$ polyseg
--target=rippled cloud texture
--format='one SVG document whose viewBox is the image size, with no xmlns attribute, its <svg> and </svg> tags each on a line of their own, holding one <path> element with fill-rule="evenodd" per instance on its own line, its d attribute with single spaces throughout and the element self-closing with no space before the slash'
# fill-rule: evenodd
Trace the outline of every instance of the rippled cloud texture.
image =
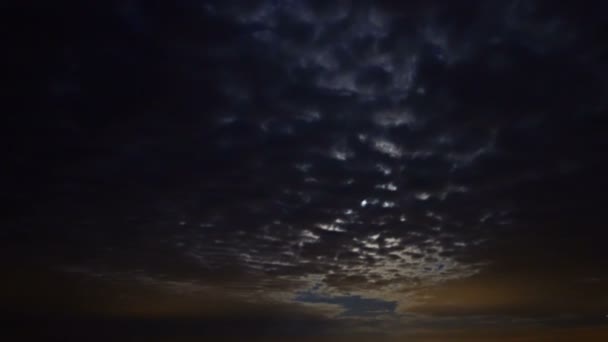
<svg viewBox="0 0 608 342">
<path fill-rule="evenodd" d="M 34 272 L 67 299 L 59 311 L 91 313 L 131 319 L 153 318 L 170 327 L 182 324 L 193 335 L 222 326 L 246 327 L 242 334 L 271 335 L 379 334 L 424 339 L 467 336 L 468 330 L 522 334 L 538 330 L 550 336 L 566 324 L 575 333 L 595 335 L 608 307 L 608 297 L 600 290 L 607 285 L 602 205 L 606 170 L 606 47 L 600 36 L 603 11 L 588 6 L 571 7 L 547 1 L 460 2 L 422 1 L 267 1 L 179 1 L 168 3 L 137 1 L 19 10 L 28 21 L 39 17 L 51 28 L 57 19 L 70 28 L 50 30 L 47 37 L 31 30 L 22 35 L 36 46 L 26 51 L 35 83 L 14 88 L 17 95 L 41 98 L 23 106 L 37 118 L 16 120 L 18 149 L 6 196 L 16 207 L 7 230 L 7 254 L 68 279 L 51 281 L 45 272 Z M 86 300 L 69 294 L 76 278 L 101 288 Z M 35 49 L 42 49 L 52 57 L 37 62 Z M 15 288 L 30 276 L 15 272 Z M 199 319 L 206 323 L 194 329 L 185 322 Z M 30 307 L 49 306 L 33 298 Z"/>
</svg>

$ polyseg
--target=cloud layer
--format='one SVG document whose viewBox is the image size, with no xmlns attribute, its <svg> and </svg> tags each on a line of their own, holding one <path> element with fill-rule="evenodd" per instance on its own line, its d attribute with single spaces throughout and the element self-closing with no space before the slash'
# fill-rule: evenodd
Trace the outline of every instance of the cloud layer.
<svg viewBox="0 0 608 342">
<path fill-rule="evenodd" d="M 335 318 L 404 317 L 412 310 L 429 314 L 447 309 L 428 298 L 445 294 L 441 285 L 513 266 L 518 247 L 534 269 L 559 253 L 574 253 L 589 269 L 582 279 L 598 279 L 600 240 L 607 235 L 599 229 L 606 167 L 606 84 L 605 47 L 598 37 L 602 18 L 588 7 L 567 8 L 547 1 L 490 3 L 477 0 L 448 4 L 442 2 L 336 1 L 178 1 L 167 5 L 131 1 L 101 5 L 95 10 L 72 7 L 64 19 L 81 33 L 49 31 L 56 41 L 49 58 L 35 70 L 40 80 L 28 94 L 42 94 L 36 104 L 26 104 L 27 111 L 48 113 L 36 120 L 18 119 L 15 124 L 24 132 L 12 137 L 19 147 L 6 197 L 18 208 L 6 235 L 71 272 L 121 281 L 128 279 L 171 292 L 202 293 L 218 286 L 240 300 L 312 306 Z M 69 13 L 78 13 L 82 19 L 70 19 Z"/>
</svg>

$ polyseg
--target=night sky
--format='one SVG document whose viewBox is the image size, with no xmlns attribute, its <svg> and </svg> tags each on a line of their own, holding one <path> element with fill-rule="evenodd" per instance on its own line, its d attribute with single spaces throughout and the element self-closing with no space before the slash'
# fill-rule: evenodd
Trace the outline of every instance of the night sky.
<svg viewBox="0 0 608 342">
<path fill-rule="evenodd" d="M 5 332 L 45 340 L 122 341 L 204 341 L 217 339 L 300 341 L 608 341 L 608 227 L 606 213 L 608 182 L 608 44 L 604 34 L 608 5 L 598 1 L 372 1 L 326 0 L 108 1 L 4 2 L 1 13 L 8 32 L 3 34 L 3 155 L 0 198 L 4 204 L 0 229 L 0 314 L 13 328 Z"/>
</svg>

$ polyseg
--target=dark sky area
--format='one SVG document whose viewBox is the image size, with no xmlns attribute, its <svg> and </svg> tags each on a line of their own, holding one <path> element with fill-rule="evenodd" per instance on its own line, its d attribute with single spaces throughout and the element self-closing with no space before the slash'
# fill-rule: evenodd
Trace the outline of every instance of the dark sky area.
<svg viewBox="0 0 608 342">
<path fill-rule="evenodd" d="M 278 341 L 608 341 L 608 235 L 606 213 L 608 182 L 608 44 L 605 38 L 607 5 L 598 1 L 530 1 L 180 0 L 174 1 L 110 0 L 106 1 L 13 1 L 1 5 L 6 29 L 3 40 L 4 84 L 2 190 L 0 314 L 13 328 L 4 332 L 43 340 L 132 341 L 202 341 L 222 339 Z"/>
</svg>

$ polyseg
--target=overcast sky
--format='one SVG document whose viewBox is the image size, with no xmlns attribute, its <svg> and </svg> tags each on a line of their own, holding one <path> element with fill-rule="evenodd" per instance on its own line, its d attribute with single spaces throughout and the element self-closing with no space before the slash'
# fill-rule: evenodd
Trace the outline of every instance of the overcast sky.
<svg viewBox="0 0 608 342">
<path fill-rule="evenodd" d="M 12 29 L 5 43 L 7 140 L 1 198 L 7 204 L 0 235 L 2 314 L 19 322 L 38 322 L 42 334 L 104 340 L 199 340 L 204 337 L 373 340 L 450 341 L 574 340 L 603 341 L 608 337 L 608 266 L 605 194 L 608 189 L 607 48 L 604 37 L 606 6 L 593 2 L 567 5 L 553 1 L 302 1 L 292 0 L 142 1 L 132 0 L 2 5 Z"/>
</svg>

